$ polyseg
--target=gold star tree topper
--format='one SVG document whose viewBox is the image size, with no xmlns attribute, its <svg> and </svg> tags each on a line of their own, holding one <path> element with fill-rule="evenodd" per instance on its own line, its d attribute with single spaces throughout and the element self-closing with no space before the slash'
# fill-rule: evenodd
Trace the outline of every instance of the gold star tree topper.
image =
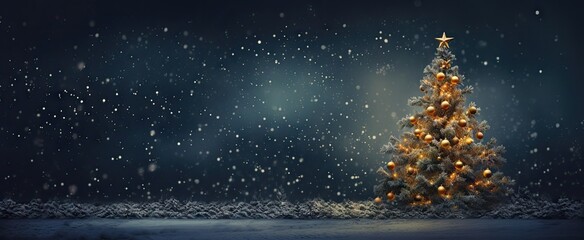
<svg viewBox="0 0 584 240">
<path fill-rule="evenodd" d="M 438 38 L 434 38 L 439 41 L 440 41 L 439 46 L 440 47 L 444 47 L 449 48 L 448 41 L 452 40 L 454 38 L 450 37 L 447 37 L 445 33 L 446 32 L 443 32 L 442 37 Z"/>
</svg>

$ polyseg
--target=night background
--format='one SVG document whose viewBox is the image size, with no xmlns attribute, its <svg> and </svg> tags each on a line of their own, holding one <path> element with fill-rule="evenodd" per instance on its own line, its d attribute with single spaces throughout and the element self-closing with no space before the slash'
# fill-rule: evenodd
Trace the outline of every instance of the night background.
<svg viewBox="0 0 584 240">
<path fill-rule="evenodd" d="M 334 1 L 292 2 L 261 1 L 125 3 L 111 1 L 35 1 L 2 3 L 0 15 L 0 197 L 24 200 L 36 198 L 108 201 L 127 200 L 140 201 L 164 199 L 245 201 L 263 199 L 304 200 L 318 198 L 337 201 L 372 199 L 377 167 L 385 165 L 388 157 L 378 152 L 391 135 L 398 136 L 402 133 L 395 122 L 419 109 L 407 105 L 408 98 L 422 95 L 419 89 L 424 67 L 431 62 L 439 42 L 433 40 L 444 32 L 455 38 L 449 43 L 461 71 L 476 91 L 468 98 L 482 108 L 480 118 L 492 125 L 485 138 L 495 137 L 507 150 L 507 164 L 500 170 L 517 181 L 515 188 L 528 187 L 533 196 L 549 199 L 564 197 L 582 199 L 584 118 L 581 71 L 584 31 L 579 20 L 582 11 L 570 1 L 503 1 L 487 4 L 471 1 L 415 1 L 396 3 L 360 1 L 351 4 Z"/>
</svg>

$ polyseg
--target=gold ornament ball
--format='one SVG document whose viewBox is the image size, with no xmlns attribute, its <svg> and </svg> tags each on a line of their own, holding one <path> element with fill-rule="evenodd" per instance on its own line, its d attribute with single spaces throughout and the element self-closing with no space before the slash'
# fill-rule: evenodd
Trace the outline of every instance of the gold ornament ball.
<svg viewBox="0 0 584 240">
<path fill-rule="evenodd" d="M 387 165 L 388 169 L 390 170 L 394 170 L 396 165 L 395 164 L 393 161 L 390 161 Z"/>
<path fill-rule="evenodd" d="M 446 188 L 441 185 L 441 186 L 438 187 L 438 193 L 442 195 L 444 195 L 446 192 Z"/>
<path fill-rule="evenodd" d="M 458 76 L 452 76 L 451 79 L 451 83 L 453 84 L 457 84 L 461 81 L 460 80 Z"/>
<path fill-rule="evenodd" d="M 468 110 L 469 113 L 472 114 L 476 114 L 477 110 L 477 108 L 473 106 L 471 106 Z"/>
<path fill-rule="evenodd" d="M 467 121 L 465 119 L 461 119 L 458 121 L 458 125 L 461 127 L 465 127 L 467 125 Z"/>
<path fill-rule="evenodd" d="M 393 192 L 389 192 L 387 195 L 387 199 L 391 201 L 395 199 L 395 196 Z"/>
<path fill-rule="evenodd" d="M 422 133 L 422 130 L 420 129 L 415 129 L 414 132 L 415 135 L 418 136 Z"/>
<path fill-rule="evenodd" d="M 443 148 L 446 148 L 450 146 L 450 142 L 446 139 L 445 139 L 440 142 L 442 143 L 440 143 Z"/>
<path fill-rule="evenodd" d="M 482 132 L 477 132 L 476 135 L 477 139 L 483 139 L 484 135 Z"/>
<path fill-rule="evenodd" d="M 441 81 L 445 79 L 445 74 L 443 72 L 439 72 L 436 76 L 437 80 Z"/>
<path fill-rule="evenodd" d="M 487 169 L 483 171 L 483 176 L 486 178 L 490 178 L 492 176 L 492 172 L 491 170 L 487 168 Z"/>
<path fill-rule="evenodd" d="M 415 173 L 415 169 L 413 167 L 409 166 L 407 168 L 407 173 L 410 174 L 410 175 Z"/>
<path fill-rule="evenodd" d="M 424 140 L 427 144 L 428 143 L 432 142 L 433 138 L 430 134 L 426 134 L 428 135 L 425 135 Z"/>
<path fill-rule="evenodd" d="M 376 204 L 380 204 L 382 201 L 383 200 L 379 197 L 376 197 L 374 200 L 374 201 Z"/>
<path fill-rule="evenodd" d="M 456 145 L 457 144 L 459 143 L 459 138 L 458 137 L 454 137 L 452 140 L 452 144 Z"/>
<path fill-rule="evenodd" d="M 468 144 L 472 144 L 474 141 L 472 138 L 468 137 L 465 139 L 465 142 L 468 146 Z"/>
<path fill-rule="evenodd" d="M 450 107 L 450 103 L 447 101 L 443 101 L 441 104 L 441 108 L 445 110 L 446 110 Z"/>
<path fill-rule="evenodd" d="M 409 119 L 410 123 L 414 124 L 415 122 L 416 124 L 416 118 L 414 116 L 410 116 Z"/>
<path fill-rule="evenodd" d="M 455 162 L 455 167 L 458 169 L 462 169 L 462 168 L 464 165 L 462 161 L 458 160 L 459 161 Z"/>
<path fill-rule="evenodd" d="M 426 112 L 429 114 L 434 114 L 435 110 L 436 109 L 432 106 L 428 106 L 430 107 L 427 107 Z"/>
</svg>

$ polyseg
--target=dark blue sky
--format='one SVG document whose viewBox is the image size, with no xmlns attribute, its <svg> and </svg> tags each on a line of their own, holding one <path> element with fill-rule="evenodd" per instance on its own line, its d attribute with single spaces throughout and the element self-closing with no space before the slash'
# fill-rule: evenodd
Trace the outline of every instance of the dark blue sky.
<svg viewBox="0 0 584 240">
<path fill-rule="evenodd" d="M 532 192 L 544 198 L 582 197 L 582 141 L 584 118 L 579 67 L 584 49 L 579 42 L 583 35 L 576 6 L 539 1 L 472 3 L 464 1 L 433 2 L 425 1 L 340 3 L 333 1 L 274 3 L 266 1 L 251 2 L 183 3 L 168 1 L 160 3 L 121 3 L 101 1 L 69 2 L 31 2 L 5 4 L 0 11 L 0 187 L 2 196 L 20 199 L 40 198 L 121 199 L 145 200 L 172 196 L 184 199 L 219 200 L 245 200 L 286 197 L 290 199 L 324 198 L 333 200 L 370 198 L 376 179 L 375 170 L 389 158 L 377 152 L 391 135 L 401 134 L 395 122 L 417 109 L 407 106 L 407 98 L 421 95 L 418 88 L 423 69 L 433 58 L 437 43 L 434 39 L 444 31 L 455 38 L 450 45 L 457 58 L 456 63 L 475 90 L 468 100 L 476 102 L 482 109 L 480 118 L 492 125 L 485 137 L 496 137 L 507 149 L 508 164 L 501 170 L 516 180 L 518 186 L 529 186 Z"/>
</svg>

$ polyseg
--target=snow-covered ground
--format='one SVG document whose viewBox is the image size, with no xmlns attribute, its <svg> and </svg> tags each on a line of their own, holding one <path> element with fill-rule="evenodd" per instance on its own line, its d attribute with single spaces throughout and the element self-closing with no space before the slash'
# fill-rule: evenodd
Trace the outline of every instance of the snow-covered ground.
<svg viewBox="0 0 584 240">
<path fill-rule="evenodd" d="M 582 201 L 563 199 L 554 202 L 530 198 L 515 198 L 508 202 L 491 209 L 471 209 L 455 208 L 443 204 L 424 206 L 405 206 L 401 207 L 385 204 L 375 204 L 371 201 L 352 201 L 336 202 L 320 200 L 314 200 L 294 203 L 285 201 L 216 202 L 181 201 L 174 199 L 152 202 L 83 203 L 83 202 L 52 201 L 44 202 L 37 200 L 21 203 L 7 199 L 0 201 L 0 219 L 50 218 L 65 219 L 81 218 L 137 219 L 148 218 L 197 219 L 415 219 L 438 218 L 442 219 L 463 218 L 546 219 L 584 219 L 584 205 Z"/>
<path fill-rule="evenodd" d="M 317 200 L 296 203 L 271 201 L 239 202 L 211 202 L 179 201 L 175 199 L 153 202 L 89 203 L 33 200 L 29 202 L 20 203 L 7 199 L 0 201 L 0 239 L 360 239 L 364 237 L 378 239 L 406 238 L 411 239 L 434 238 L 507 239 L 584 239 L 584 209 L 581 201 L 562 199 L 553 202 L 535 199 L 516 198 L 493 209 L 469 209 L 451 208 L 441 205 L 421 207 L 400 207 L 384 204 L 375 204 L 371 201 L 354 201 L 336 202 Z"/>
<path fill-rule="evenodd" d="M 379 220 L 287 220 L 283 219 L 261 220 L 246 220 L 173 219 L 21 219 L 0 220 L 0 238 L 15 239 L 428 239 L 521 239 L 584 239 L 584 220 L 531 220 L 509 219 L 405 219 Z"/>
</svg>

